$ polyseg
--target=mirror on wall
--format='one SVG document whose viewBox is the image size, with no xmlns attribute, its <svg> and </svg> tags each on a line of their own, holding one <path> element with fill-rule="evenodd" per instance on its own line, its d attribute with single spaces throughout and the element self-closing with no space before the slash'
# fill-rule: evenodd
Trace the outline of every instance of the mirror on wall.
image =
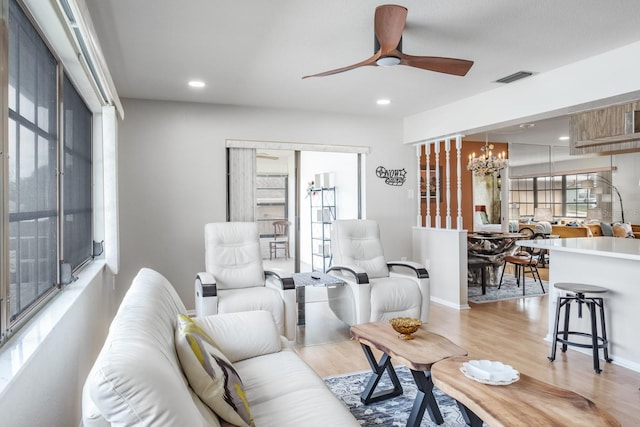
<svg viewBox="0 0 640 427">
<path fill-rule="evenodd" d="M 639 182 L 637 168 L 622 165 L 640 163 L 637 153 L 610 155 L 571 155 L 569 147 L 569 116 L 562 116 L 530 123 L 525 123 L 488 131 L 477 135 L 491 141 L 508 143 L 508 177 L 503 176 L 491 185 L 501 187 L 499 204 L 503 218 L 509 218 L 510 223 L 534 221 L 538 208 L 538 219 L 543 217 L 565 222 L 599 220 L 610 222 L 621 221 L 623 216 L 628 223 L 630 216 L 622 203 L 626 199 L 631 202 Z M 487 185 L 477 185 L 474 180 L 474 202 L 484 198 L 493 199 L 487 195 Z M 625 191 L 618 191 L 622 187 Z"/>
<path fill-rule="evenodd" d="M 568 146 L 533 144 L 515 144 L 510 144 L 509 156 L 511 161 L 509 172 L 508 208 L 510 220 L 516 220 L 520 223 L 524 222 L 546 220 L 552 222 L 577 222 L 596 220 L 614 222 L 621 207 L 615 205 L 615 198 L 611 195 L 616 192 L 612 186 L 612 174 L 615 170 L 611 156 L 583 155 L 570 155 Z"/>
</svg>

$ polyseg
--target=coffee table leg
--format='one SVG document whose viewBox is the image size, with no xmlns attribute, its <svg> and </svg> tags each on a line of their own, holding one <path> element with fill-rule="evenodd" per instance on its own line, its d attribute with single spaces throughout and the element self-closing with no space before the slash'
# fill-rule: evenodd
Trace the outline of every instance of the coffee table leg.
<svg viewBox="0 0 640 427">
<path fill-rule="evenodd" d="M 370 347 L 361 343 L 362 348 L 373 372 L 364 390 L 361 394 L 361 401 L 366 405 L 397 396 L 402 395 L 403 391 L 402 387 L 398 379 L 392 364 L 390 356 L 384 353 L 379 362 L 376 361 Z M 374 393 L 375 390 L 386 369 L 393 385 L 392 389 L 385 390 Z"/>
<path fill-rule="evenodd" d="M 427 409 L 431 420 L 437 424 L 442 424 L 444 421 L 434 396 L 432 392 L 433 388 L 433 384 L 430 373 L 421 371 L 417 371 L 411 370 L 415 382 L 418 390 L 414 402 L 412 410 L 407 422 L 407 427 L 419 427 L 423 417 L 425 409 Z"/>
<path fill-rule="evenodd" d="M 483 427 L 483 421 L 472 411 L 467 408 L 463 403 L 457 402 L 459 408 L 464 419 L 466 424 L 472 427 Z"/>
</svg>

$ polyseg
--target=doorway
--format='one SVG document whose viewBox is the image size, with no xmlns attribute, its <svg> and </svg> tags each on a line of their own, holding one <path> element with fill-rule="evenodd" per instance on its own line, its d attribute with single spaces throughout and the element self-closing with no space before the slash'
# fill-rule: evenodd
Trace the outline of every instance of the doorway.
<svg viewBox="0 0 640 427">
<path fill-rule="evenodd" d="M 259 226 L 263 258 L 266 267 L 275 267 L 291 272 L 309 272 L 315 270 L 325 270 L 331 265 L 330 236 L 330 222 L 336 219 L 361 217 L 360 189 L 361 183 L 359 175 L 361 156 L 357 153 L 327 152 L 275 149 L 256 149 L 256 167 L 255 196 L 256 200 L 255 219 Z M 274 222 L 283 220 L 289 222 L 288 235 L 288 252 L 290 256 L 286 257 L 284 248 L 276 249 L 275 254 L 271 249 L 274 238 Z"/>
</svg>

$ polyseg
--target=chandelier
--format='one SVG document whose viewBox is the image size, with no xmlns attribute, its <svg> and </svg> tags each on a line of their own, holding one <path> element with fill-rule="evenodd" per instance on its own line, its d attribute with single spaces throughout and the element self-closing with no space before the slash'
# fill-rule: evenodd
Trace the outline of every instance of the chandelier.
<svg viewBox="0 0 640 427">
<path fill-rule="evenodd" d="M 500 170 L 504 169 L 507 165 L 507 160 L 504 152 L 499 153 L 497 157 L 493 155 L 492 150 L 494 148 L 493 144 L 485 143 L 485 145 L 480 149 L 483 154 L 476 158 L 475 152 L 469 156 L 469 162 L 466 168 L 478 176 L 489 175 L 498 175 Z"/>
</svg>

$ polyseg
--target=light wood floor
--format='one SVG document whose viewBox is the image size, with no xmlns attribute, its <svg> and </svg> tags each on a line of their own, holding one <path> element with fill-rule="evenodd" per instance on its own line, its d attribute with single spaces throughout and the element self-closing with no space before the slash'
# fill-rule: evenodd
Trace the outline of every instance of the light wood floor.
<svg viewBox="0 0 640 427">
<path fill-rule="evenodd" d="M 602 364 L 603 370 L 601 374 L 594 373 L 590 356 L 569 349 L 566 353 L 558 352 L 555 362 L 548 361 L 547 357 L 550 353 L 550 343 L 543 341 L 547 331 L 547 296 L 480 304 L 471 304 L 471 310 L 455 310 L 432 302 L 427 330 L 444 336 L 466 349 L 472 358 L 497 360 L 511 365 L 521 372 L 560 387 L 572 390 L 590 399 L 613 415 L 625 426 L 640 426 L 640 374 L 613 364 Z M 353 341 L 344 341 L 337 343 L 295 347 L 298 352 L 322 377 L 370 369 L 358 343 Z M 576 426 L 588 425 L 588 420 L 576 420 Z M 546 276 L 544 269 L 541 275 Z"/>
</svg>

